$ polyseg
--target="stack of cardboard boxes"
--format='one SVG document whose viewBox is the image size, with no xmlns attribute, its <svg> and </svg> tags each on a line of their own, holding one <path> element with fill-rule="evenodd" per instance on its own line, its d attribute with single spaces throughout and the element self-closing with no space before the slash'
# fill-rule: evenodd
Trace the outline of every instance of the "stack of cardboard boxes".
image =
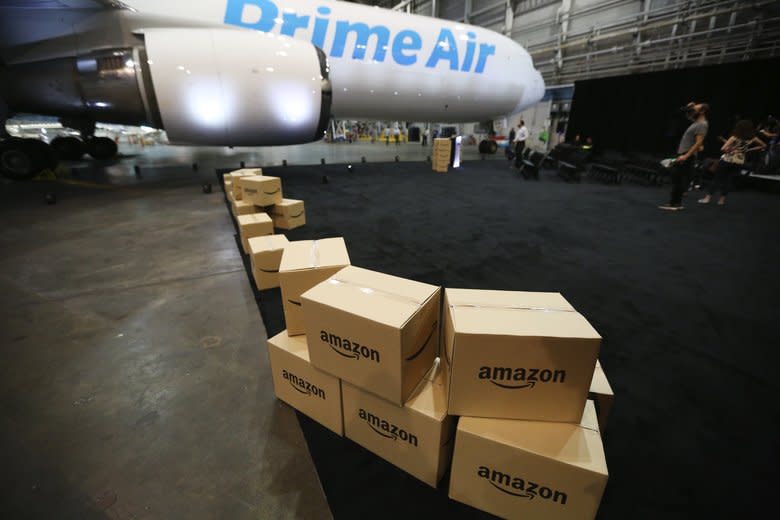
<svg viewBox="0 0 780 520">
<path fill-rule="evenodd" d="M 452 152 L 452 141 L 448 138 L 436 138 L 434 140 L 432 162 L 432 170 L 439 173 L 448 173 Z"/>
<path fill-rule="evenodd" d="M 461 416 L 457 430 L 450 485 L 451 498 L 506 518 L 595 518 L 608 477 L 597 417 L 593 402 L 587 400 L 597 360 L 601 338 L 589 323 L 560 294 L 448 289 L 445 294 L 444 315 L 444 360 L 451 374 L 449 401 L 449 413 Z"/>
<path fill-rule="evenodd" d="M 450 497 L 505 518 L 594 518 L 608 477 L 596 410 L 587 395 L 608 398 L 611 391 L 596 367 L 601 337 L 560 294 L 446 289 L 443 310 L 440 317 L 441 289 L 432 286 L 348 265 L 315 283 L 305 270 L 335 269 L 341 257 L 332 252 L 317 263 L 305 259 L 313 244 L 305 243 L 285 250 L 281 270 L 286 319 L 296 327 L 292 336 L 286 331 L 268 342 L 279 398 L 435 488 L 452 461 Z M 294 378 L 288 377 L 293 367 L 277 359 L 294 340 L 300 353 Z M 340 397 L 308 388 L 309 382 L 318 389 L 340 380 Z M 341 405 L 343 421 L 341 429 L 332 426 L 333 413 Z M 307 388 L 291 393 L 288 386 L 302 380 Z M 439 332 L 444 346 L 439 356 Z"/>
<path fill-rule="evenodd" d="M 446 289 L 352 266 L 343 238 L 290 242 L 253 213 L 239 219 L 245 249 L 251 253 L 253 276 L 259 290 L 280 286 L 287 329 L 267 341 L 276 396 L 339 435 L 343 435 L 435 488 L 451 466 L 449 497 L 504 518 L 595 518 L 608 476 L 601 436 L 614 395 L 597 360 L 601 339 L 590 323 L 559 294 L 498 291 Z M 271 226 L 294 225 L 303 209 L 300 202 L 282 198 L 280 181 L 260 175 L 231 176 L 233 196 L 239 195 L 254 208 L 263 208 L 272 201 Z"/>
</svg>

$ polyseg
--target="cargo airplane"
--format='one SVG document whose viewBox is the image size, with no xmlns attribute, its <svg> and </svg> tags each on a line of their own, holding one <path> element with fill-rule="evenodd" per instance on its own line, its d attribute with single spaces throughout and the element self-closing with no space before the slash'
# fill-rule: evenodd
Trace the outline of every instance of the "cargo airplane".
<svg viewBox="0 0 780 520">
<path fill-rule="evenodd" d="M 18 112 L 58 117 L 63 126 L 78 130 L 83 138 L 59 137 L 51 143 L 61 158 L 79 158 L 86 152 L 99 159 L 115 155 L 115 142 L 94 135 L 95 123 L 141 125 L 165 130 L 171 143 L 197 145 L 256 146 L 299 144 L 321 139 L 330 118 L 450 122 L 488 120 L 521 110 L 541 100 L 545 86 L 528 53 L 518 43 L 494 31 L 455 22 L 340 1 L 308 0 L 47 0 L 27 2 L 0 0 L 0 132 L 7 118 Z M 6 138 L 0 145 L 0 167 L 7 176 L 24 177 L 40 171 L 52 155 L 48 145 L 39 140 Z"/>
</svg>

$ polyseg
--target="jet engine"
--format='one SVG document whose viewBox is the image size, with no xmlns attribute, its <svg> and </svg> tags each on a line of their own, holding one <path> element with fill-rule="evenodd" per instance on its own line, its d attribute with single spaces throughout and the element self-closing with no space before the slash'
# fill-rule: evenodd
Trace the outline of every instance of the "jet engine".
<svg viewBox="0 0 780 520">
<path fill-rule="evenodd" d="M 323 52 L 309 43 L 278 35 L 230 29 L 184 28 L 139 30 L 143 43 L 133 47 L 100 50 L 89 54 L 30 63 L 10 64 L 0 70 L 1 97 L 13 111 L 57 115 L 65 121 L 99 122 L 148 126 L 165 129 L 171 143 L 201 145 L 254 146 L 298 144 L 322 139 L 330 117 L 331 93 L 327 61 Z"/>
</svg>

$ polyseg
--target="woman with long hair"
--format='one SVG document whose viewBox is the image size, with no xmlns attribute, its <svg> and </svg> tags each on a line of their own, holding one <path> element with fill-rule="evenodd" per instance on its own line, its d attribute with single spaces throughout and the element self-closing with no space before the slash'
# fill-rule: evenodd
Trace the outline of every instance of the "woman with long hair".
<svg viewBox="0 0 780 520">
<path fill-rule="evenodd" d="M 697 202 L 706 204 L 710 202 L 714 194 L 719 191 L 721 195 L 717 203 L 724 206 L 735 175 L 739 173 L 745 163 L 746 153 L 756 150 L 762 150 L 767 146 L 761 140 L 755 137 L 755 130 L 753 124 L 750 120 L 740 120 L 736 124 L 729 139 L 724 143 L 721 149 L 723 153 L 718 164 L 714 177 L 707 190 L 707 195 Z"/>
</svg>

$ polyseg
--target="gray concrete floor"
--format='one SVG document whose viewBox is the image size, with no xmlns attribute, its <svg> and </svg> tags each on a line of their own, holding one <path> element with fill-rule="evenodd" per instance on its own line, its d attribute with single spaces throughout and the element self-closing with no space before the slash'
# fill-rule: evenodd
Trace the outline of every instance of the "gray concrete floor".
<svg viewBox="0 0 780 520">
<path fill-rule="evenodd" d="M 226 158 L 211 150 L 160 148 L 108 164 L 73 164 L 78 182 L 0 183 L 0 313 L 0 440 L 0 518 L 330 518 L 330 513 L 293 410 L 274 399 L 265 345 L 265 331 L 233 237 L 233 228 L 220 193 L 202 195 L 199 182 L 214 179 L 213 168 Z M 60 201 L 51 207 L 43 204 L 43 193 L 55 191 Z M 146 166 L 141 180 L 131 173 L 135 163 Z M 187 165 L 195 158 L 204 164 L 196 174 Z"/>
</svg>

